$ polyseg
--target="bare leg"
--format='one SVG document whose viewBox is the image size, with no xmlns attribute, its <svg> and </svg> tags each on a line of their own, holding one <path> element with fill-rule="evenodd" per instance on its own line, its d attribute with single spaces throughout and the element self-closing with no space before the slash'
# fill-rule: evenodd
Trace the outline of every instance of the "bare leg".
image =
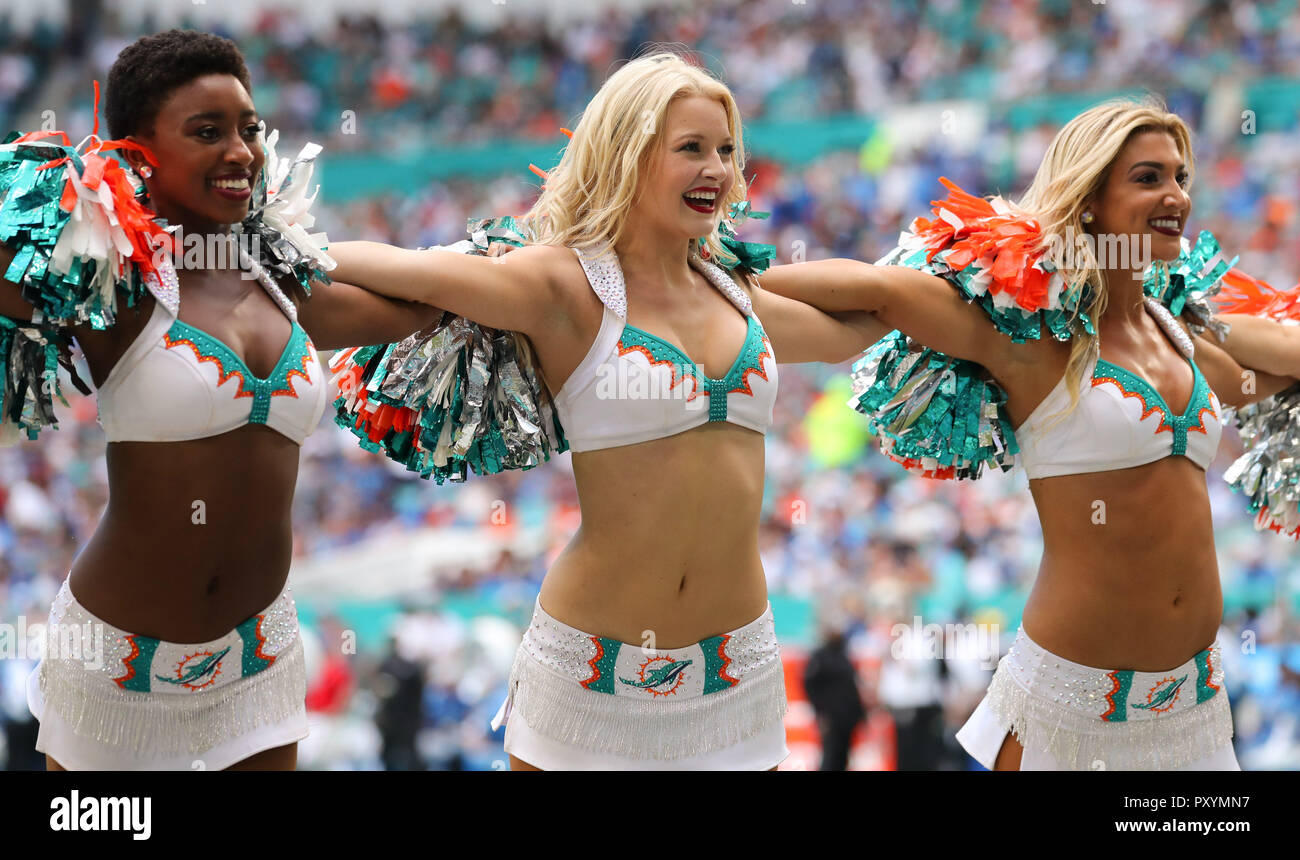
<svg viewBox="0 0 1300 860">
<path fill-rule="evenodd" d="M 519 759 L 510 754 L 509 758 L 511 771 L 540 771 L 541 769 L 533 766 Z"/>
<path fill-rule="evenodd" d="M 996 758 L 993 769 L 995 771 L 1016 771 L 1020 770 L 1023 748 L 1012 733 L 1008 732 Z"/>
<path fill-rule="evenodd" d="M 47 771 L 65 771 L 67 770 L 51 757 L 47 755 L 46 757 L 46 763 Z"/>
<path fill-rule="evenodd" d="M 297 743 L 295 742 L 287 745 L 262 751 L 251 756 L 231 766 L 226 770 L 239 771 L 291 771 L 296 769 Z"/>
</svg>

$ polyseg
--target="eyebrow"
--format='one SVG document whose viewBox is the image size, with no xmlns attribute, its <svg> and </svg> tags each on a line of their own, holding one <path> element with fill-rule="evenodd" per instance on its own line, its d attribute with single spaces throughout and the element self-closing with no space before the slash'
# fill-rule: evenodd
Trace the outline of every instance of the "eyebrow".
<svg viewBox="0 0 1300 860">
<path fill-rule="evenodd" d="M 1141 167 L 1149 167 L 1162 170 L 1166 168 L 1166 165 L 1160 162 L 1146 161 L 1138 162 L 1131 166 L 1130 169 L 1131 170 Z M 1177 170 L 1186 170 L 1186 166 L 1185 163 L 1179 163 Z"/>
<path fill-rule="evenodd" d="M 200 119 L 218 120 L 224 118 L 225 114 L 219 111 L 209 111 L 192 115 L 186 118 L 185 122 L 188 122 Z M 257 116 L 257 111 L 250 109 L 242 111 L 239 115 L 240 117 L 253 116 Z"/>
<path fill-rule="evenodd" d="M 679 135 L 674 142 L 679 143 L 696 139 L 704 140 L 706 136 L 697 132 L 692 132 Z M 724 144 L 734 144 L 733 138 L 729 135 L 723 141 Z"/>
</svg>

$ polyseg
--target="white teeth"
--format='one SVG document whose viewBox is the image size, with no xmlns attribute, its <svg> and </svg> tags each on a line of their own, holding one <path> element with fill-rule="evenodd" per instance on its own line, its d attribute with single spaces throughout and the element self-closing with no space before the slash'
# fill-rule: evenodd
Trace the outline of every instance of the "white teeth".
<svg viewBox="0 0 1300 860">
<path fill-rule="evenodd" d="M 712 203 L 717 198 L 715 193 L 695 194 L 689 193 L 684 195 L 687 199 L 698 200 L 703 202 Z"/>
<path fill-rule="evenodd" d="M 247 178 L 233 180 L 211 180 L 209 181 L 214 187 L 233 190 L 245 190 L 249 187 Z"/>
<path fill-rule="evenodd" d="M 1152 219 L 1149 223 L 1154 226 L 1165 227 L 1171 229 L 1176 229 L 1179 227 L 1179 223 L 1178 219 Z"/>
</svg>

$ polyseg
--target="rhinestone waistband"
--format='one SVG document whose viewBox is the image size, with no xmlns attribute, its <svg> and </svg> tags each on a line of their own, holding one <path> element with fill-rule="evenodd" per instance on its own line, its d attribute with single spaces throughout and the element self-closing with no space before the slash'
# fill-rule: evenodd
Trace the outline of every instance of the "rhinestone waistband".
<svg viewBox="0 0 1300 860">
<path fill-rule="evenodd" d="M 195 694 L 210 691 L 258 673 L 271 666 L 299 637 L 296 607 L 288 584 L 266 609 L 244 621 L 222 637 L 205 643 L 173 643 L 121 630 L 93 615 L 74 598 L 66 578 L 50 610 L 44 659 L 45 671 L 89 673 L 120 690 L 147 693 Z"/>
<path fill-rule="evenodd" d="M 707 638 L 687 647 L 675 649 L 648 648 L 586 633 L 561 622 L 546 613 L 537 601 L 529 629 L 525 632 L 521 649 L 540 664 L 594 692 L 648 700 L 693 698 L 729 689 L 781 658 L 770 605 L 757 619 L 732 632 Z"/>
<path fill-rule="evenodd" d="M 1217 643 L 1199 653 L 1177 668 L 1159 672 L 1139 672 L 1132 670 L 1105 670 L 1074 663 L 1049 652 L 1031 640 L 1021 627 L 1012 646 L 999 667 L 1027 693 L 1040 699 L 1057 703 L 1085 715 L 1110 723 L 1152 719 L 1171 713 L 1186 710 L 1210 699 L 1220 692 L 1223 682 L 1220 650 Z"/>
</svg>

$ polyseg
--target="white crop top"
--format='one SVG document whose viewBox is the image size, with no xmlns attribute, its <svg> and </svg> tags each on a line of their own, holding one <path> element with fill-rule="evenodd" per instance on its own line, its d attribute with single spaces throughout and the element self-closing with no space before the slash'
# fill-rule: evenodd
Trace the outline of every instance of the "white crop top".
<svg viewBox="0 0 1300 860">
<path fill-rule="evenodd" d="M 1204 470 L 1213 460 L 1222 434 L 1223 418 L 1221 404 L 1189 353 L 1184 355 L 1193 372 L 1193 387 L 1187 407 L 1181 415 L 1176 413 L 1150 383 L 1131 371 L 1097 357 L 1088 364 L 1076 408 L 1062 416 L 1071 401 L 1064 377 L 1015 432 L 1022 464 L 1029 479 L 1124 469 L 1146 464 L 1171 456 L 1185 456 Z M 1166 328 L 1157 311 L 1147 306 Z M 1188 339 L 1185 344 L 1189 351 L 1193 342 Z"/>
<path fill-rule="evenodd" d="M 234 351 L 216 337 L 179 320 L 179 291 L 174 270 L 169 262 L 160 268 L 163 284 L 150 283 L 156 302 L 150 320 L 98 389 L 99 418 L 108 442 L 127 441 L 170 442 L 217 436 L 247 424 L 264 424 L 300 445 L 317 425 L 330 398 L 325 375 L 313 345 L 296 318 L 296 310 L 283 293 L 271 295 L 291 319 L 291 333 L 278 362 L 266 379 L 256 377 Z"/>
<path fill-rule="evenodd" d="M 721 379 L 711 379 L 678 347 L 648 332 L 626 323 L 627 305 L 625 284 L 614 249 L 575 249 L 592 289 L 604 304 L 601 327 L 586 356 L 557 393 L 554 402 L 571 449 L 578 452 L 628 445 L 671 436 L 710 422 L 726 421 L 764 434 L 771 423 L 777 386 L 777 368 L 772 348 L 747 294 L 721 269 L 696 257 L 690 264 L 720 290 L 747 319 L 747 337 L 730 369 Z"/>
</svg>

